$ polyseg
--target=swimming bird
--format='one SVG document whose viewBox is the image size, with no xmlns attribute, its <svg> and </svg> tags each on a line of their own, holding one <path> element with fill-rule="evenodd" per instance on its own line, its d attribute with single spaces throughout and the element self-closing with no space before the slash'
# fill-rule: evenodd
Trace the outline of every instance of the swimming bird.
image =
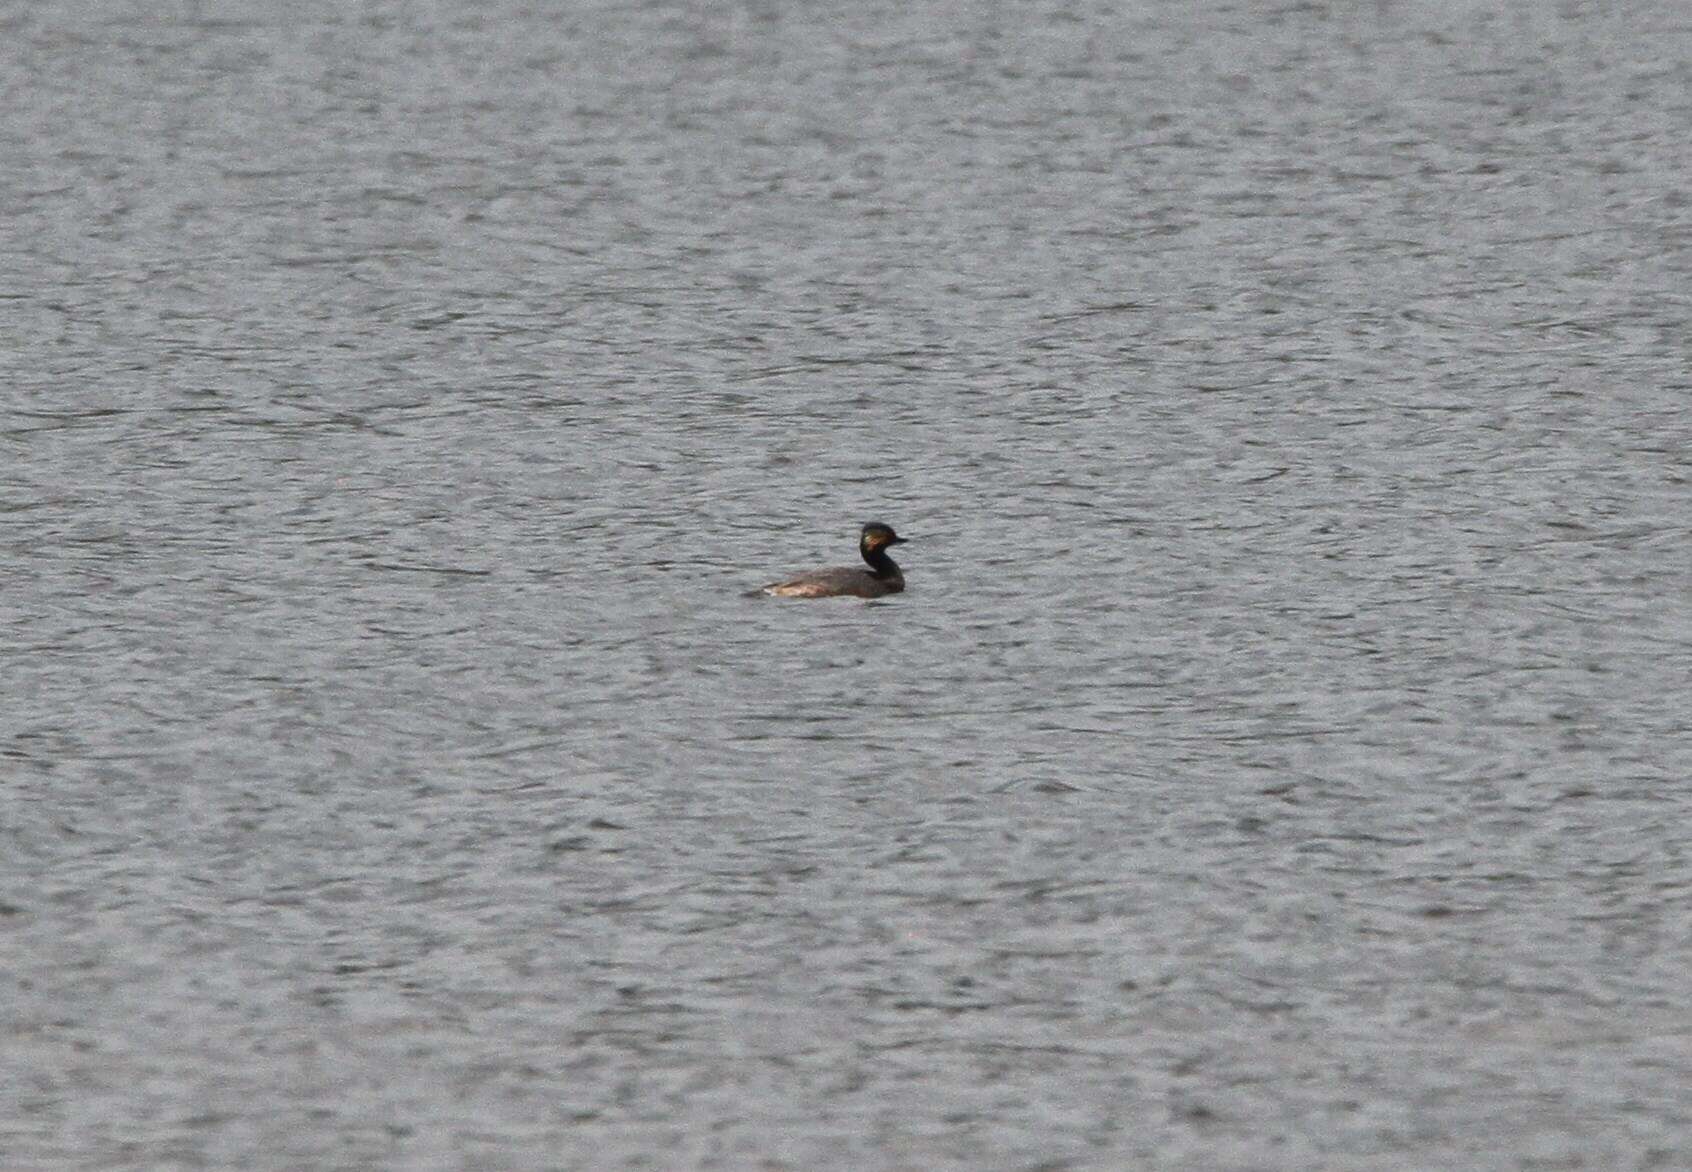
<svg viewBox="0 0 1692 1172">
<path fill-rule="evenodd" d="M 862 526 L 859 543 L 859 552 L 869 568 L 837 567 L 814 570 L 761 588 L 764 593 L 780 597 L 811 598 L 843 596 L 873 598 L 903 591 L 905 584 L 901 569 L 886 552 L 887 547 L 906 542 L 890 526 L 880 522 L 870 522 Z"/>
</svg>

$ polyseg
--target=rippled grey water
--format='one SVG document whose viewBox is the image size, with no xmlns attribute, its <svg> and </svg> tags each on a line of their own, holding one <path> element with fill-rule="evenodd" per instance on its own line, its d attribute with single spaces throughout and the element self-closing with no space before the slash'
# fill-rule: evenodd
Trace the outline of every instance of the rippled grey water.
<svg viewBox="0 0 1692 1172">
<path fill-rule="evenodd" d="M 1635 1168 L 1692 1166 L 1692 894 L 1687 364 L 1692 268 L 1692 20 L 1672 3 L 922 4 L 514 4 L 38 4 L 0 16 L 1 431 L 1 1150 L 6 1168 Z M 850 559 L 856 522 L 877 515 L 907 534 L 909 593 L 883 602 L 780 603 L 743 594 L 782 571 Z"/>
</svg>

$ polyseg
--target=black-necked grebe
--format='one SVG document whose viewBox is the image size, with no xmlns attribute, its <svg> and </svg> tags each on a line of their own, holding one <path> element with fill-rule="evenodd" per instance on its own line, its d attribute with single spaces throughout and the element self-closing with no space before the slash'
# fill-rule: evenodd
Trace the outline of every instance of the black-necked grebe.
<svg viewBox="0 0 1692 1172">
<path fill-rule="evenodd" d="M 844 567 L 815 570 L 762 588 L 764 593 L 781 597 L 810 598 L 843 596 L 873 598 L 904 591 L 904 578 L 899 567 L 886 552 L 886 547 L 904 542 L 889 525 L 872 521 L 862 527 L 859 546 L 860 553 L 869 568 Z"/>
</svg>

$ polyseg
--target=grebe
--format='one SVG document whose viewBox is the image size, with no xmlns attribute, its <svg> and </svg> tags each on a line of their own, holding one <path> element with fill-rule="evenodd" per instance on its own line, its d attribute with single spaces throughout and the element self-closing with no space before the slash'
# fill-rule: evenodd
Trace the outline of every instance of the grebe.
<svg viewBox="0 0 1692 1172">
<path fill-rule="evenodd" d="M 886 552 L 887 547 L 905 542 L 889 525 L 871 521 L 862 527 L 859 545 L 860 554 L 870 568 L 842 567 L 815 570 L 763 587 L 763 592 L 774 596 L 800 598 L 839 597 L 843 596 L 873 598 L 903 591 L 905 583 L 901 569 Z"/>
</svg>

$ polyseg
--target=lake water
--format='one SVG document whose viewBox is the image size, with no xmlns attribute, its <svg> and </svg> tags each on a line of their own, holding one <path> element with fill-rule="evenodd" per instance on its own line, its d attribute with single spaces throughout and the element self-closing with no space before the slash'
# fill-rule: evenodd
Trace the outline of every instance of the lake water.
<svg viewBox="0 0 1692 1172">
<path fill-rule="evenodd" d="M 64 0 L 0 16 L 0 537 L 0 1152 L 7 1169 L 1621 1169 L 1692 1168 L 1692 560 L 1687 556 L 1692 437 L 1692 18 L 1675 3 L 892 3 L 78 4 Z M 910 590 L 875 603 L 746 597 L 783 572 L 852 560 L 857 525 L 894 523 Z"/>
</svg>

